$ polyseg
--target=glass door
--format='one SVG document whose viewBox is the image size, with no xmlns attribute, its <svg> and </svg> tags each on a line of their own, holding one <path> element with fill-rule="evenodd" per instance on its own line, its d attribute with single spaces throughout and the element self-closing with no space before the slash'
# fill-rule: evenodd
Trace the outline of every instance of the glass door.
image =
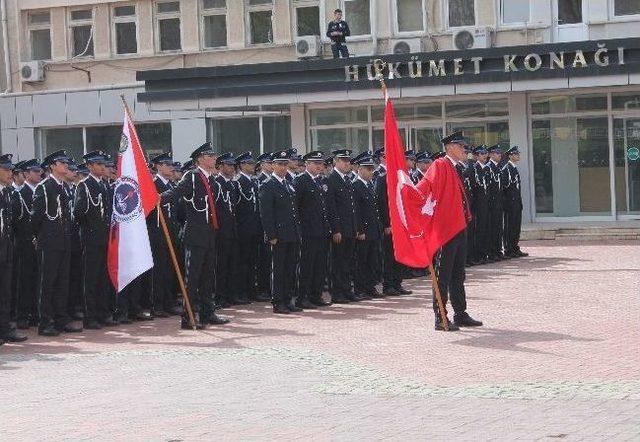
<svg viewBox="0 0 640 442">
<path fill-rule="evenodd" d="M 426 151 L 433 153 L 441 150 L 442 148 L 440 140 L 443 138 L 442 131 L 442 127 L 411 126 L 410 129 L 410 142 L 411 148 L 417 152 L 422 151 Z"/>
<path fill-rule="evenodd" d="M 614 142 L 615 176 L 616 206 L 618 215 L 631 215 L 635 218 L 640 218 L 640 117 L 634 117 L 632 118 L 618 118 L 614 119 Z"/>
<path fill-rule="evenodd" d="M 586 15 L 587 0 L 553 0 L 554 5 L 553 9 L 554 15 L 554 31 L 555 41 L 560 42 L 579 41 L 586 40 L 588 35 L 587 28 L 584 18 Z"/>
</svg>

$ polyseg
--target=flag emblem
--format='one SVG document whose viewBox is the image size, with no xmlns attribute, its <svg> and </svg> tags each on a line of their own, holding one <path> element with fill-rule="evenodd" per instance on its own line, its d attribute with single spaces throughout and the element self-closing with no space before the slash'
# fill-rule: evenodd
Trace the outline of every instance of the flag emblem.
<svg viewBox="0 0 640 442">
<path fill-rule="evenodd" d="M 139 187 L 136 181 L 131 178 L 123 176 L 117 182 L 114 191 L 115 202 L 114 203 L 114 216 L 117 222 L 127 222 L 132 220 L 141 215 L 142 212 L 140 202 L 140 196 Z"/>
</svg>

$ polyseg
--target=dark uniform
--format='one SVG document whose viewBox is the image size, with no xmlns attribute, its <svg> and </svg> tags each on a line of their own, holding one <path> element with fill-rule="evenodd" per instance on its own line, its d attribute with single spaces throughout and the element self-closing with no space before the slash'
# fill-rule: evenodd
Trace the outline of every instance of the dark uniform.
<svg viewBox="0 0 640 442">
<path fill-rule="evenodd" d="M 114 325 L 109 300 L 107 266 L 107 251 L 111 208 L 108 204 L 109 200 L 107 185 L 101 177 L 90 175 L 79 184 L 75 199 L 74 212 L 75 220 L 79 223 L 82 243 L 83 290 L 84 304 L 84 326 L 89 329 L 99 329 L 103 325 Z M 104 164 L 106 159 L 101 151 L 94 151 L 82 157 L 89 163 Z"/>
<path fill-rule="evenodd" d="M 69 293 L 67 309 L 70 319 L 82 319 L 83 303 L 83 297 L 82 264 L 78 267 L 70 266 L 69 285 Z M 77 187 L 75 183 L 67 181 L 64 186 L 69 202 L 69 210 L 72 219 L 71 228 L 71 236 L 70 263 L 82 263 L 82 247 L 80 235 L 80 226 L 75 218 L 74 211 L 75 198 Z M 69 170 L 77 173 L 77 166 L 73 160 L 69 163 Z"/>
<path fill-rule="evenodd" d="M 503 188 L 500 169 L 497 163 L 492 160 L 488 160 L 489 170 L 489 174 L 487 188 L 489 203 L 489 257 L 494 260 L 501 260 L 504 256 L 502 253 L 503 243 L 502 245 L 503 229 L 503 196 L 502 194 Z M 489 148 L 489 153 L 496 152 L 501 153 L 500 145 L 494 145 Z"/>
<path fill-rule="evenodd" d="M 466 196 L 466 201 L 468 202 L 471 215 L 473 220 L 475 210 L 473 192 L 473 185 L 472 185 L 474 177 L 473 160 L 472 161 L 458 162 L 455 167 L 462 181 Z M 476 264 L 474 258 L 475 256 L 475 240 L 473 224 L 469 223 L 466 233 L 466 264 L 467 266 Z"/>
<path fill-rule="evenodd" d="M 216 234 L 219 227 L 215 199 L 220 192 L 219 186 L 210 174 L 199 167 L 186 173 L 176 187 L 162 194 L 161 199 L 162 204 L 170 203 L 176 203 L 180 200 L 185 200 L 185 215 L 184 238 L 185 260 L 185 281 L 187 290 L 196 318 L 196 326 L 203 329 L 207 323 L 223 323 L 228 321 L 217 316 L 214 311 L 213 297 L 216 262 Z M 204 155 L 215 155 L 210 143 L 205 143 L 194 151 L 191 156 L 194 160 Z M 186 308 L 182 320 L 182 328 L 189 328 Z"/>
<path fill-rule="evenodd" d="M 313 308 L 330 304 L 322 300 L 322 292 L 327 273 L 327 260 L 331 230 L 329 222 L 325 198 L 325 186 L 321 176 L 314 177 L 307 171 L 296 177 L 294 181 L 296 204 L 300 219 L 301 231 L 301 250 L 298 306 L 302 308 Z M 305 161 L 323 162 L 325 159 L 323 153 L 319 151 L 313 151 L 303 156 Z"/>
<path fill-rule="evenodd" d="M 472 221 L 472 227 L 474 231 L 473 237 L 475 242 L 473 247 L 474 253 L 472 260 L 477 264 L 484 264 L 488 262 L 489 248 L 489 205 L 488 182 L 490 178 L 490 170 L 488 164 L 483 164 L 478 161 L 473 165 L 473 177 L 471 181 L 472 189 L 474 213 L 474 218 Z M 474 154 L 480 154 L 487 153 L 486 147 L 482 145 L 474 148 Z"/>
<path fill-rule="evenodd" d="M 257 289 L 259 298 L 265 300 L 271 300 L 271 264 L 272 260 L 271 253 L 271 246 L 265 242 L 263 232 L 261 232 L 262 237 L 260 242 L 257 266 Z M 263 170 L 257 175 L 258 188 L 258 192 L 261 187 L 272 175 Z M 272 163 L 272 153 L 264 153 L 256 158 L 257 164 L 258 166 L 264 163 Z"/>
<path fill-rule="evenodd" d="M 357 224 L 357 232 L 365 237 L 356 240 L 356 263 L 354 275 L 354 288 L 357 296 L 367 299 L 383 297 L 375 287 L 378 281 L 378 275 L 380 267 L 380 243 L 383 234 L 383 230 L 373 181 L 365 181 L 359 174 L 353 185 Z M 362 167 L 374 167 L 373 160 L 368 152 L 364 152 L 352 160 L 353 164 Z"/>
<path fill-rule="evenodd" d="M 296 208 L 295 191 L 284 177 L 279 177 L 274 173 L 271 178 L 264 183 L 260 189 L 260 212 L 265 238 L 268 242 L 276 239 L 276 243 L 271 245 L 272 255 L 272 283 L 271 287 L 273 308 L 275 313 L 285 313 L 302 311 L 292 303 L 295 293 L 297 266 L 299 258 L 300 234 L 300 226 Z M 288 161 L 290 157 L 288 151 L 284 150 L 274 153 L 274 161 Z"/>
<path fill-rule="evenodd" d="M 237 229 L 238 233 L 237 249 L 238 257 L 234 279 L 237 287 L 238 295 L 242 301 L 246 302 L 250 300 L 261 301 L 266 301 L 264 295 L 259 295 L 257 291 L 257 268 L 260 247 L 263 240 L 258 198 L 259 192 L 258 180 L 253 176 L 240 172 L 235 180 L 239 198 L 236 208 Z M 257 163 L 249 151 L 240 155 L 235 159 L 238 166 L 242 164 L 253 164 Z"/>
<path fill-rule="evenodd" d="M 341 242 L 337 244 L 334 240 L 331 245 L 332 274 L 331 281 L 331 294 L 333 303 L 345 303 L 358 300 L 352 291 L 351 281 L 353 260 L 355 249 L 355 239 L 357 232 L 357 222 L 355 208 L 355 202 L 353 194 L 353 185 L 347 174 L 343 174 L 335 168 L 327 179 L 327 189 L 326 200 L 332 234 L 341 234 Z M 336 158 L 350 159 L 352 150 L 345 149 L 332 151 Z"/>
<path fill-rule="evenodd" d="M 349 56 L 349 52 L 346 43 L 346 37 L 350 36 L 350 29 L 346 21 L 342 20 L 337 21 L 330 21 L 327 27 L 326 35 L 331 41 L 331 47 L 333 58 L 341 58 L 339 57 L 348 58 Z M 333 32 L 340 32 L 340 35 L 332 35 Z"/>
<path fill-rule="evenodd" d="M 11 172 L 15 166 L 11 163 L 12 154 L 0 155 L 0 169 L 2 169 L 3 179 L 4 182 L 0 182 L 0 346 L 6 342 L 20 342 L 26 340 L 27 338 L 13 330 L 10 324 L 11 308 L 13 257 L 14 226 L 15 222 L 14 215 L 14 210 L 17 199 L 17 194 L 11 185 Z"/>
<path fill-rule="evenodd" d="M 69 197 L 64 187 L 64 183 L 56 178 L 52 174 L 37 186 L 34 197 L 32 223 L 36 234 L 40 273 L 39 286 L 39 313 L 40 317 L 39 334 L 47 336 L 54 336 L 62 332 L 78 332 L 82 329 L 72 326 L 68 313 L 69 284 L 72 228 L 72 215 L 70 211 Z M 57 163 L 67 164 L 70 160 L 65 151 L 56 151 L 43 160 L 43 167 L 53 166 Z"/>
<path fill-rule="evenodd" d="M 503 194 L 504 220 L 504 252 L 506 256 L 516 257 L 529 256 L 520 250 L 519 243 L 521 228 L 522 211 L 523 207 L 521 193 L 521 181 L 518 169 L 511 160 L 511 156 L 519 155 L 519 151 L 518 146 L 514 146 L 505 152 L 509 160 L 504 166 L 501 171 L 504 188 Z"/>
</svg>

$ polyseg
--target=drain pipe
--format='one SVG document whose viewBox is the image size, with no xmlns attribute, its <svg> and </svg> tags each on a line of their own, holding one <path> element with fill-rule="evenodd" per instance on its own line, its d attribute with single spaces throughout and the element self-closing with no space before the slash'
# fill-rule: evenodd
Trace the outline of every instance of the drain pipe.
<svg viewBox="0 0 640 442">
<path fill-rule="evenodd" d="M 13 88 L 10 61 L 9 47 L 8 34 L 8 28 L 6 0 L 0 0 L 1 19 L 2 29 L 3 47 L 4 55 L 5 73 L 7 85 L 4 94 L 11 92 Z"/>
</svg>

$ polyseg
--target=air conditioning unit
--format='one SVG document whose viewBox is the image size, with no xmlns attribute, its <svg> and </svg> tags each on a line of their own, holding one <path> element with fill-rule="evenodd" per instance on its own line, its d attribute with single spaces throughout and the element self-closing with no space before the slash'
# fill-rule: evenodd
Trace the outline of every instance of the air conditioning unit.
<svg viewBox="0 0 640 442">
<path fill-rule="evenodd" d="M 406 39 L 390 40 L 389 45 L 390 52 L 393 54 L 406 54 L 422 52 L 423 50 L 422 40 L 419 38 L 414 38 L 412 39 Z"/>
<path fill-rule="evenodd" d="M 295 37 L 295 46 L 296 54 L 297 58 L 302 59 L 317 57 L 321 55 L 322 47 L 321 42 L 319 36 L 304 36 L 300 37 Z"/>
<path fill-rule="evenodd" d="M 479 27 L 477 28 L 466 28 L 455 31 L 453 35 L 453 45 L 455 49 L 461 50 L 483 48 L 487 48 L 491 47 L 492 33 L 492 29 L 487 27 Z"/>
<path fill-rule="evenodd" d="M 20 74 L 22 82 L 39 82 L 44 81 L 44 61 L 30 61 L 28 62 L 22 62 L 20 65 Z"/>
</svg>

